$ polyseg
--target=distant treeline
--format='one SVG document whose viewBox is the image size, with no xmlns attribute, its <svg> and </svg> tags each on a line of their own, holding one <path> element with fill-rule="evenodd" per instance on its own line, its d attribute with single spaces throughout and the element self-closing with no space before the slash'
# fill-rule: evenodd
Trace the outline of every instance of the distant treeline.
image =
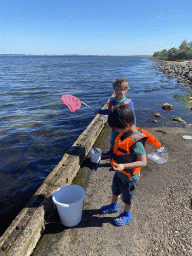
<svg viewBox="0 0 192 256">
<path fill-rule="evenodd" d="M 166 49 L 165 49 L 160 52 L 155 52 L 153 55 L 153 57 L 159 60 L 167 60 L 171 61 L 186 60 L 191 60 L 192 58 L 192 41 L 189 43 L 188 44 L 186 40 L 184 40 L 179 47 L 179 49 L 175 48 L 172 48 L 167 51 Z"/>
</svg>

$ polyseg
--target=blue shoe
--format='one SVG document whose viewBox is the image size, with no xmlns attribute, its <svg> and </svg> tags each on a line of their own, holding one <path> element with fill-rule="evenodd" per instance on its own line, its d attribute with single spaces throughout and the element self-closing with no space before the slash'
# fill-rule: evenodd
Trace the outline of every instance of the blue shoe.
<svg viewBox="0 0 192 256">
<path fill-rule="evenodd" d="M 131 221 L 132 220 L 132 216 L 130 211 L 127 216 L 127 212 L 125 215 L 125 210 L 124 212 L 119 215 L 119 216 L 114 219 L 113 218 L 113 223 L 118 226 L 122 226 L 126 224 L 126 223 Z"/>
<path fill-rule="evenodd" d="M 114 204 L 112 203 L 113 204 L 102 206 L 100 209 L 100 213 L 104 214 L 115 213 L 119 211 L 119 207 L 117 203 L 114 207 Z"/>
<path fill-rule="evenodd" d="M 113 149 L 111 149 L 107 152 L 102 152 L 102 155 L 101 156 L 106 158 L 110 158 L 113 152 Z"/>
</svg>

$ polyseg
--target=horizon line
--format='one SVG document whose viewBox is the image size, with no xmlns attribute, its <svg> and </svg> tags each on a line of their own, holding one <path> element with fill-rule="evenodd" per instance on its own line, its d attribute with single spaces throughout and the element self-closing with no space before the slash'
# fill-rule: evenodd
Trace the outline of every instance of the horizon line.
<svg viewBox="0 0 192 256">
<path fill-rule="evenodd" d="M 114 57 L 118 56 L 116 57 L 121 56 L 121 57 L 128 56 L 153 56 L 153 55 L 142 54 L 128 55 L 94 55 L 90 54 L 86 55 L 82 54 L 0 54 L 0 56 L 110 56 Z"/>
</svg>

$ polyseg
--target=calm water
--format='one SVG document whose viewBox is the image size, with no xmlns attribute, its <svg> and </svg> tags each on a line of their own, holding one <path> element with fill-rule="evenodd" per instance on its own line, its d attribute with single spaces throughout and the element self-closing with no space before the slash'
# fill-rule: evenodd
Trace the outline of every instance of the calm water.
<svg viewBox="0 0 192 256">
<path fill-rule="evenodd" d="M 67 107 L 63 105 L 60 99 L 63 94 L 70 94 L 74 95 L 95 109 L 101 108 L 113 92 L 112 81 L 120 76 L 128 79 L 130 86 L 127 97 L 134 99 L 138 126 L 175 126 L 168 120 L 176 115 L 184 119 L 187 123 L 191 123 L 191 112 L 185 108 L 186 99 L 191 93 L 191 89 L 183 84 L 178 84 L 176 79 L 169 80 L 167 76 L 153 68 L 159 64 L 148 59 L 137 57 L 84 57 L 68 56 L 62 57 L 56 56 L 52 57 L 32 56 L 0 56 L 0 172 L 0 216 L 1 234 L 14 218 L 52 170 L 58 163 L 66 151 L 73 143 L 94 117 L 94 112 L 84 105 L 77 111 L 72 114 Z M 161 109 L 163 102 L 168 102 L 174 105 L 174 110 L 166 112 Z M 152 122 L 156 110 L 164 116 L 157 124 Z"/>
</svg>

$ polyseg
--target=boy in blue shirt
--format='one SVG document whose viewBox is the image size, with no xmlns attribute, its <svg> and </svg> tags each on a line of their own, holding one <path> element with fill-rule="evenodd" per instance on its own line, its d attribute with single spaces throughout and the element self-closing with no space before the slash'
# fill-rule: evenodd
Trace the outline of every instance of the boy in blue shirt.
<svg viewBox="0 0 192 256">
<path fill-rule="evenodd" d="M 113 86 L 116 96 L 111 98 L 110 100 L 109 107 L 108 109 L 100 109 L 95 111 L 96 114 L 109 115 L 109 113 L 113 107 L 119 104 L 129 105 L 129 106 L 133 111 L 134 113 L 134 104 L 132 99 L 127 99 L 125 96 L 125 95 L 129 88 L 129 85 L 127 80 L 123 78 L 119 78 L 115 80 L 114 79 L 112 86 L 113 84 Z M 108 152 L 104 152 L 102 153 L 102 157 L 106 157 L 107 158 L 111 157 L 111 155 L 113 151 L 114 146 L 114 142 L 116 137 L 119 133 L 114 129 L 112 129 L 111 136 L 110 145 L 110 149 Z M 136 117 L 134 114 L 134 123 L 136 127 Z"/>
</svg>

